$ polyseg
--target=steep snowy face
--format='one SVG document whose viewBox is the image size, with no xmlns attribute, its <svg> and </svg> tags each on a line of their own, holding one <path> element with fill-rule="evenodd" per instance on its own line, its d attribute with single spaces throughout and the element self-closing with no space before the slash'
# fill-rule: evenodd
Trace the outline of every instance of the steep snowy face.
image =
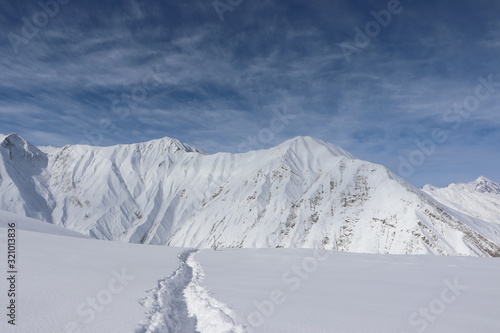
<svg viewBox="0 0 500 333">
<path fill-rule="evenodd" d="M 475 190 L 480 193 L 486 193 L 500 195 L 500 184 L 494 182 L 486 178 L 481 176 L 474 182 L 472 183 L 475 183 Z"/>
<path fill-rule="evenodd" d="M 0 135 L 0 142 L 2 155 L 3 154 L 8 152 L 10 160 L 14 159 L 27 161 L 40 160 L 44 158 L 44 154 L 36 147 L 32 145 L 26 140 L 15 133 L 7 135 Z"/>
<path fill-rule="evenodd" d="M 419 190 L 414 188 L 381 166 L 360 160 L 338 147 L 310 137 L 298 137 L 273 148 L 241 154 L 222 153 L 209 155 L 198 149 L 168 138 L 137 144 L 107 147 L 67 146 L 62 148 L 40 147 L 41 165 L 22 179 L 37 185 L 30 187 L 20 181 L 14 184 L 17 192 L 3 193 L 0 209 L 23 212 L 26 216 L 39 218 L 97 238 L 128 242 L 193 247 L 317 247 L 345 251 L 375 253 L 454 254 L 485 256 L 499 256 L 500 224 L 492 225 L 455 212 L 441 205 Z M 3 151 L 1 167 L 28 162 L 6 159 Z M 20 204 L 13 209 L 7 202 L 8 197 Z M 24 145 L 27 157 L 33 149 Z M 2 190 L 6 180 L 2 179 Z"/>
<path fill-rule="evenodd" d="M 47 221 L 52 222 L 51 214 L 53 202 L 49 193 L 48 187 L 45 181 L 47 177 L 45 171 L 48 161 L 46 154 L 16 134 L 11 134 L 7 135 L 0 135 L 0 207 L 4 210 Z"/>
<path fill-rule="evenodd" d="M 483 220 L 496 223 L 500 223 L 500 184 L 481 176 L 473 182 L 462 184 L 451 184 L 444 188 L 439 188 L 429 185 L 424 186 L 423 191 L 430 195 L 439 202 L 461 212 Z"/>
</svg>

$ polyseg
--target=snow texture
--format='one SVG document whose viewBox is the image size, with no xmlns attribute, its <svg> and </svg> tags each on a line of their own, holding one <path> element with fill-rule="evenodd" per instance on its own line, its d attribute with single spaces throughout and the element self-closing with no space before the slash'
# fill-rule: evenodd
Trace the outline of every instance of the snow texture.
<svg viewBox="0 0 500 333">
<path fill-rule="evenodd" d="M 15 328 L 0 320 L 0 333 L 46 333 L 142 332 L 150 327 L 139 323 L 163 322 L 164 318 L 173 318 L 169 323 L 180 325 L 177 332 L 280 332 L 292 333 L 355 332 L 498 333 L 500 326 L 498 311 L 500 304 L 500 261 L 495 258 L 480 258 L 440 256 L 379 255 L 346 253 L 324 250 L 298 249 L 231 249 L 198 251 L 160 246 L 128 244 L 59 235 L 61 229 L 39 221 L 45 232 L 19 229 L 16 242 L 19 256 L 17 324 Z M 13 220 L 20 224 L 27 218 L 0 212 L 0 246 L 5 247 L 7 222 Z M 116 282 L 114 271 L 127 275 L 122 284 Z M 6 279 L 0 279 L 0 290 L 7 290 Z M 0 261 L 0 270 L 6 271 L 5 261 Z M 158 326 L 158 332 L 165 332 L 168 328 Z M 196 316 L 196 320 L 188 321 L 190 315 Z"/>
<path fill-rule="evenodd" d="M 187 260 L 194 250 L 187 250 L 179 254 L 180 267 L 168 278 L 160 280 L 156 288 L 148 292 L 147 298 L 143 301 L 143 305 L 149 308 L 148 319 L 141 323 L 143 328 L 137 331 L 137 333 L 174 333 L 195 332 L 196 324 L 196 319 L 193 315 L 189 315 L 186 301 L 184 295 L 184 291 L 191 282 L 193 278 L 193 269 L 187 264 Z"/>
<path fill-rule="evenodd" d="M 481 176 L 473 182 L 462 184 L 451 184 L 444 188 L 438 188 L 431 185 L 424 186 L 423 191 L 425 192 L 441 203 L 461 212 L 485 221 L 500 223 L 500 184 Z"/>
<path fill-rule="evenodd" d="M 243 328 L 235 323 L 233 311 L 226 305 L 212 297 L 209 291 L 201 285 L 204 276 L 203 269 L 194 258 L 195 250 L 191 249 L 183 252 L 179 255 L 180 266 L 170 277 L 159 281 L 157 287 L 149 292 L 143 304 L 150 309 L 148 319 L 141 323 L 142 329 L 135 331 L 139 333 L 189 333 L 193 332 L 206 333 L 244 333 Z"/>
<path fill-rule="evenodd" d="M 271 149 L 239 154 L 220 153 L 211 155 L 173 139 L 165 138 L 144 143 L 106 147 L 81 146 L 49 147 L 35 147 L 16 134 L 9 134 L 0 144 L 0 209 L 49 222 L 94 238 L 134 243 L 202 248 L 319 248 L 366 253 L 459 255 L 478 256 L 500 256 L 500 223 L 490 223 L 443 205 L 422 191 L 413 187 L 380 165 L 360 160 L 337 146 L 309 137 L 297 137 Z"/>
</svg>

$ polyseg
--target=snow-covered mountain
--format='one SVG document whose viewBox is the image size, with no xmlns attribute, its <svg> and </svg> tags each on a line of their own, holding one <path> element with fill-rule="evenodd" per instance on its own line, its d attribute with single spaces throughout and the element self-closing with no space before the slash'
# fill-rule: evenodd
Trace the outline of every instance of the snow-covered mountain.
<svg viewBox="0 0 500 333">
<path fill-rule="evenodd" d="M 49 147 L 35 147 L 16 134 L 0 137 L 0 209 L 47 221 L 97 238 L 136 243 L 162 244 L 192 247 L 209 247 L 215 244 L 221 247 L 317 247 L 345 251 L 375 253 L 500 256 L 500 224 L 485 222 L 448 208 L 394 175 L 383 166 L 360 160 L 338 147 L 310 137 L 298 137 L 273 148 L 241 154 L 220 153 L 211 155 L 173 139 L 165 138 L 144 143 L 106 147 L 81 146 Z"/>
<path fill-rule="evenodd" d="M 443 188 L 438 188 L 431 185 L 425 185 L 422 190 L 441 203 L 461 212 L 489 222 L 500 223 L 500 184 L 481 176 L 472 182 L 463 184 L 452 184 Z"/>
</svg>

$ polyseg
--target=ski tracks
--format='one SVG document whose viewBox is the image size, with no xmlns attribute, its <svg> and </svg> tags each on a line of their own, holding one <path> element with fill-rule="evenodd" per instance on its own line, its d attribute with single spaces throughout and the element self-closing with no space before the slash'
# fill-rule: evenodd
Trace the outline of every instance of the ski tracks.
<svg viewBox="0 0 500 333">
<path fill-rule="evenodd" d="M 169 277 L 158 281 L 157 287 L 149 291 L 147 296 L 141 303 L 149 309 L 148 318 L 141 323 L 141 327 L 135 333 L 244 333 L 245 331 L 242 326 L 237 324 L 234 311 L 225 304 L 212 297 L 209 291 L 201 285 L 204 278 L 203 267 L 193 258 L 197 250 L 192 249 L 182 252 L 179 256 L 180 267 Z"/>
</svg>

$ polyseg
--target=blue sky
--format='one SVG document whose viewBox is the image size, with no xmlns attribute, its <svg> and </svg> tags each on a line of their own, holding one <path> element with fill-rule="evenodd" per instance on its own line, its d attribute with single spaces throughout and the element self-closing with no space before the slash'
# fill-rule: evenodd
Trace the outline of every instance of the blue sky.
<svg viewBox="0 0 500 333">
<path fill-rule="evenodd" d="M 4 2 L 0 15 L 0 133 L 16 132 L 37 145 L 61 145 L 83 143 L 101 145 L 138 142 L 169 136 L 194 145 L 212 153 L 220 151 L 237 152 L 270 147 L 295 136 L 308 135 L 341 146 L 360 158 L 385 165 L 418 187 L 428 183 L 439 186 L 454 182 L 470 181 L 482 175 L 500 182 L 500 71 L 500 3 L 493 1 L 321 1 L 258 1 L 218 0 L 216 9 L 213 1 L 43 1 L 45 10 L 35 1 Z"/>
</svg>

